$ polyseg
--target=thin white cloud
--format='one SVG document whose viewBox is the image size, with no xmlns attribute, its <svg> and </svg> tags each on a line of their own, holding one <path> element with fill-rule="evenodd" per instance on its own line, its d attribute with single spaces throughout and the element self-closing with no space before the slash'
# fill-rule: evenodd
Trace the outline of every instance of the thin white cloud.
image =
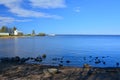
<svg viewBox="0 0 120 80">
<path fill-rule="evenodd" d="M 80 7 L 77 7 L 73 10 L 78 13 L 80 12 Z"/>
<path fill-rule="evenodd" d="M 10 13 L 11 12 L 15 14 L 20 17 L 37 17 L 38 19 L 38 17 L 51 18 L 56 18 L 60 16 L 54 15 L 50 15 L 46 13 L 38 12 L 30 10 L 23 9 L 19 7 L 17 7 L 15 8 L 10 9 Z"/>
<path fill-rule="evenodd" d="M 24 20 L 26 19 L 20 20 L 18 20 L 14 18 L 10 17 L 6 17 L 0 16 L 0 25 L 4 25 L 14 22 L 24 22 L 33 21 L 29 19 Z"/>
<path fill-rule="evenodd" d="M 65 0 L 29 0 L 31 1 L 31 5 L 35 7 L 44 8 L 49 8 L 47 9 L 52 8 L 65 8 L 66 7 L 65 2 Z"/>
<path fill-rule="evenodd" d="M 35 17 L 40 18 L 38 17 L 51 18 L 62 18 L 60 16 L 47 14 L 48 13 L 39 12 L 31 10 L 28 10 L 21 7 L 21 2 L 24 0 L 0 0 L 0 5 L 3 5 L 7 7 L 7 9 L 8 7 L 10 12 L 15 14 L 20 17 Z M 39 0 L 35 0 L 37 1 Z"/>
<path fill-rule="evenodd" d="M 29 19 L 18 20 L 17 19 L 13 21 L 18 22 L 29 22 L 33 20 Z"/>
</svg>

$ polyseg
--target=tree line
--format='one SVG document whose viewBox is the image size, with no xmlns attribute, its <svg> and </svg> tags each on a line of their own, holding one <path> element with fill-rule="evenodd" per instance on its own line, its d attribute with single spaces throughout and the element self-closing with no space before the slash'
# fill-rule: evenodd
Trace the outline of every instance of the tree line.
<svg viewBox="0 0 120 80">
<path fill-rule="evenodd" d="M 8 34 L 13 35 L 14 34 L 14 30 L 18 30 L 17 29 L 15 26 L 11 28 L 12 27 L 2 26 L 0 29 L 0 33 L 10 33 Z M 36 34 L 34 29 L 33 31 L 32 29 L 32 33 L 30 34 L 26 34 L 26 36 L 46 36 L 46 34 L 41 32 L 41 33 Z M 20 35 L 24 35 L 22 34 L 24 33 L 20 34 Z"/>
<path fill-rule="evenodd" d="M 15 26 L 11 28 L 6 26 L 2 26 L 0 29 L 0 32 L 3 33 L 8 33 L 12 35 L 15 29 L 16 31 L 17 28 Z"/>
</svg>

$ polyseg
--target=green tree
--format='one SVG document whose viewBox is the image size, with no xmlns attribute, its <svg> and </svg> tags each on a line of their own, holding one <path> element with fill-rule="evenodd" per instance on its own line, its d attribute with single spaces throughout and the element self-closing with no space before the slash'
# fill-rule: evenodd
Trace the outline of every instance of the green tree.
<svg viewBox="0 0 120 80">
<path fill-rule="evenodd" d="M 46 34 L 44 33 L 39 33 L 38 36 L 46 36 Z"/>
<path fill-rule="evenodd" d="M 35 36 L 35 30 L 32 31 L 32 36 Z"/>
<path fill-rule="evenodd" d="M 1 32 L 7 32 L 7 27 L 6 26 L 2 26 L 2 27 L 0 31 Z"/>
<path fill-rule="evenodd" d="M 13 29 L 12 28 L 8 28 L 7 31 L 10 35 L 13 35 Z"/>
<path fill-rule="evenodd" d="M 18 29 L 14 26 L 13 29 L 13 31 Z"/>
</svg>

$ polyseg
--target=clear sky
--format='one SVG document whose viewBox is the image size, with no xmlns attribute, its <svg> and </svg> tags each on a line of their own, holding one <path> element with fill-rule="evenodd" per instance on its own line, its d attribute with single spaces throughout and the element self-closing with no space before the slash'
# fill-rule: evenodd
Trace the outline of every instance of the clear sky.
<svg viewBox="0 0 120 80">
<path fill-rule="evenodd" d="M 120 0 L 0 0 L 0 26 L 5 25 L 9 27 L 17 26 L 18 30 L 25 32 L 23 33 L 32 33 L 32 30 L 35 30 L 36 33 L 43 32 L 50 34 L 50 33 L 61 34 L 120 34 Z"/>
</svg>

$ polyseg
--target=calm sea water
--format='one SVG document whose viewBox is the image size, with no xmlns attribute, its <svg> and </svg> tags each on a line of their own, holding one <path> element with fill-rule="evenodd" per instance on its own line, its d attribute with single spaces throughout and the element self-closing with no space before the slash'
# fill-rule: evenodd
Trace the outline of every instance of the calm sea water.
<svg viewBox="0 0 120 80">
<path fill-rule="evenodd" d="M 66 66 L 81 66 L 85 63 L 87 63 L 93 66 L 102 67 L 116 67 L 116 62 L 120 62 L 120 36 L 84 36 L 73 35 L 69 36 L 54 36 L 36 37 L 30 37 L 18 38 L 4 39 L 0 39 L 0 57 L 10 57 L 14 56 L 27 57 L 36 57 L 40 55 L 45 54 L 47 55 L 47 58 L 41 63 L 44 64 L 54 64 L 52 65 L 62 64 Z M 101 62 L 98 64 L 95 63 L 95 58 L 98 57 Z M 59 58 L 63 58 L 63 62 L 59 62 L 61 61 Z M 67 60 L 71 61 L 69 62 L 71 63 L 66 63 Z M 57 58 L 59 59 L 58 61 L 54 60 Z M 102 63 L 105 62 L 105 64 Z"/>
</svg>

